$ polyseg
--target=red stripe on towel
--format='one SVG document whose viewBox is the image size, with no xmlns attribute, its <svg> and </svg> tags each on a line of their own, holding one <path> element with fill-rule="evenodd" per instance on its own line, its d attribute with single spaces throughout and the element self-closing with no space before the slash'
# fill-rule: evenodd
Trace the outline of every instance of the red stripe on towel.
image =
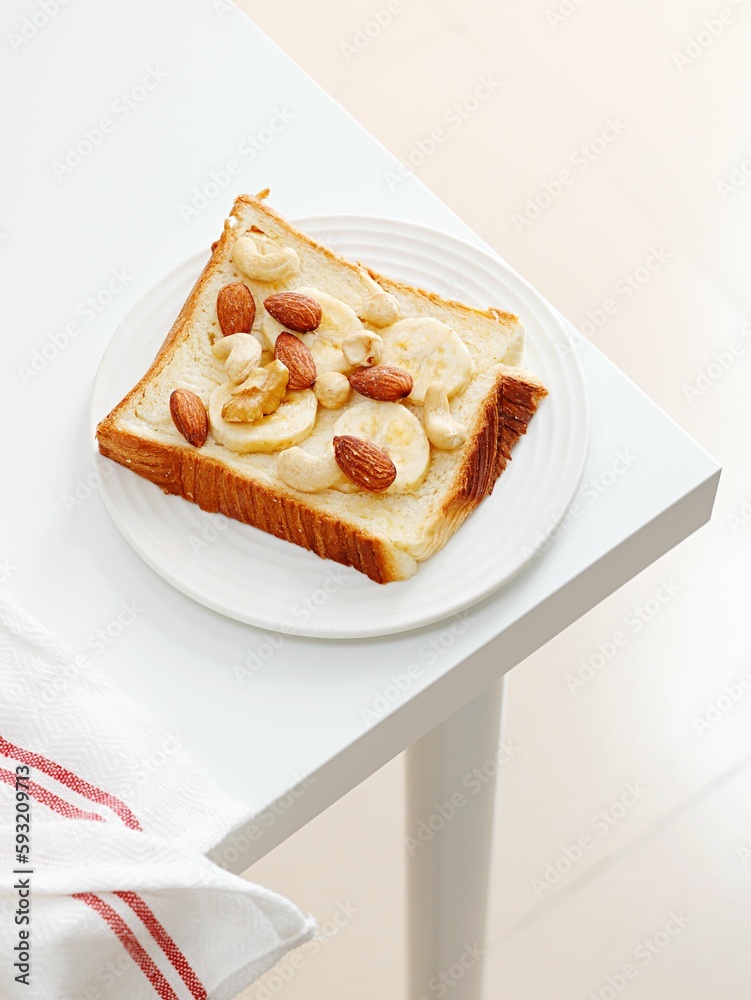
<svg viewBox="0 0 751 1000">
<path fill-rule="evenodd" d="M 141 969 L 162 1000 L 179 1000 L 172 988 L 146 951 L 142 947 L 134 934 L 125 922 L 114 909 L 97 895 L 90 893 L 77 893 L 72 895 L 89 906 L 103 918 L 121 942 L 126 950 Z"/>
<path fill-rule="evenodd" d="M 67 818 L 91 820 L 104 822 L 104 817 L 95 813 L 85 812 L 50 792 L 45 788 L 25 778 L 20 788 L 43 804 Z M 16 775 L 0 767 L 0 780 L 16 788 Z"/>
<path fill-rule="evenodd" d="M 133 813 L 122 801 L 94 786 L 60 765 L 38 754 L 13 745 L 0 736 L 0 754 L 35 768 L 60 782 L 85 797 L 101 805 L 105 805 L 114 811 L 129 828 L 140 831 L 141 826 Z"/>
<path fill-rule="evenodd" d="M 142 898 L 133 892 L 116 891 L 114 894 L 126 903 L 141 920 L 153 938 L 160 946 L 171 963 L 186 984 L 195 1000 L 207 1000 L 208 994 L 184 955 L 159 921 L 151 909 Z"/>
</svg>

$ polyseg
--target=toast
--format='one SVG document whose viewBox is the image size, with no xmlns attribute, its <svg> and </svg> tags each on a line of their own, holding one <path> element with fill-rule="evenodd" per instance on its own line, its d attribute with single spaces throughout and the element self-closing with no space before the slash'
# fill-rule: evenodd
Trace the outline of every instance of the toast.
<svg viewBox="0 0 751 1000">
<path fill-rule="evenodd" d="M 490 493 L 547 390 L 535 376 L 521 368 L 525 332 L 517 318 L 495 307 L 482 311 L 375 273 L 307 237 L 265 204 L 267 193 L 238 197 L 209 260 L 147 373 L 96 428 L 100 452 L 172 494 L 177 494 L 211 512 L 219 512 L 356 569 L 379 584 L 406 579 L 446 543 L 467 516 Z"/>
</svg>

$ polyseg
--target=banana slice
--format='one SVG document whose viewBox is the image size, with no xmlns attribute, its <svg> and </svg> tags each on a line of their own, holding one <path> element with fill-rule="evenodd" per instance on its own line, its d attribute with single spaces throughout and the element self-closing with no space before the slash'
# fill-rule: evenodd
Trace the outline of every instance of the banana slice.
<svg viewBox="0 0 751 1000">
<path fill-rule="evenodd" d="M 261 452 L 270 453 L 298 444 L 310 434 L 315 424 L 317 405 L 317 400 L 313 390 L 289 391 L 274 412 L 252 423 L 229 422 L 222 418 L 222 407 L 232 399 L 232 390 L 237 388 L 233 383 L 226 383 L 214 389 L 209 400 L 209 419 L 212 433 L 217 442 L 232 451 L 239 453 Z"/>
<path fill-rule="evenodd" d="M 409 409 L 398 403 L 367 400 L 346 410 L 334 425 L 334 436 L 351 435 L 368 441 L 383 449 L 389 455 L 397 470 L 397 477 L 386 493 L 405 493 L 414 491 L 423 481 L 427 472 L 430 458 L 430 446 L 422 425 Z"/>
<path fill-rule="evenodd" d="M 466 388 L 475 372 L 475 366 L 466 346 L 457 334 L 443 322 L 434 318 L 407 318 L 379 330 L 383 342 L 381 364 L 404 369 L 412 375 L 414 383 L 412 391 L 407 398 L 410 403 L 421 404 L 431 383 L 439 381 L 445 385 L 448 397 L 452 398 Z"/>
<path fill-rule="evenodd" d="M 339 299 L 314 287 L 301 287 L 293 290 L 312 298 L 320 304 L 323 313 L 321 322 L 315 331 L 307 334 L 296 334 L 310 350 L 315 361 L 318 375 L 328 371 L 345 373 L 351 371 L 353 366 L 349 364 L 342 351 L 342 341 L 353 333 L 362 332 L 364 327 L 354 311 L 345 303 Z M 262 332 L 268 348 L 273 351 L 276 338 L 286 328 L 266 312 L 262 322 Z"/>
</svg>

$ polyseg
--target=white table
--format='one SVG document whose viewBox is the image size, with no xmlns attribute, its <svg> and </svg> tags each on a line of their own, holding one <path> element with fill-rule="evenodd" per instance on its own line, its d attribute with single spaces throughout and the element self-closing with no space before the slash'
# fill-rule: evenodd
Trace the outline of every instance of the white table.
<svg viewBox="0 0 751 1000">
<path fill-rule="evenodd" d="M 538 560 L 513 583 L 454 621 L 378 640 L 328 641 L 273 635 L 223 618 L 193 603 L 158 578 L 125 544 L 86 479 L 92 472 L 87 402 L 98 361 L 120 318 L 165 272 L 216 237 L 235 192 L 272 186 L 273 204 L 289 216 L 357 213 L 418 221 L 482 245 L 480 240 L 413 177 L 391 190 L 384 177 L 396 161 L 232 6 L 200 0 L 135 1 L 116 8 L 79 0 L 24 28 L 30 5 L 14 0 L 5 10 L 7 30 L 30 40 L 9 42 L 0 72 L 6 103 L 0 183 L 0 253 L 5 290 L 4 469 L 13 471 L 13 489 L 4 489 L 0 565 L 37 616 L 83 652 L 172 729 L 226 790 L 253 810 L 258 819 L 217 851 L 233 870 L 242 871 L 401 751 L 409 747 L 410 834 L 453 797 L 476 766 L 489 776 L 498 750 L 501 678 L 508 670 L 708 519 L 720 473 L 716 464 L 586 341 L 579 347 L 588 382 L 592 417 L 591 457 L 575 515 Z M 494 782 L 482 780 L 441 833 L 416 853 L 411 869 L 411 997 L 427 992 L 428 979 L 456 962 L 465 944 L 482 938 Z M 454 1000 L 479 996 L 480 962 L 453 989 Z"/>
</svg>

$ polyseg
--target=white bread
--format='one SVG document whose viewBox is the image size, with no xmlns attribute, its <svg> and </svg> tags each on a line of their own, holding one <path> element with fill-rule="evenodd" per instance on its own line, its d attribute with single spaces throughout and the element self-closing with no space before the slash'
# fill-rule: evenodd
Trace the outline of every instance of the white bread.
<svg viewBox="0 0 751 1000">
<path fill-rule="evenodd" d="M 179 494 L 208 511 L 218 511 L 357 569 L 379 583 L 405 579 L 415 572 L 419 563 L 441 548 L 470 512 L 490 492 L 546 391 L 534 376 L 517 367 L 522 360 L 523 330 L 517 318 L 498 309 L 481 311 L 384 277 L 350 262 L 305 236 L 264 204 L 265 191 L 259 197 L 239 196 L 207 265 L 148 372 L 96 429 L 100 452 L 159 485 L 167 493 Z M 347 303 L 360 317 L 376 283 L 398 300 L 402 317 L 431 316 L 454 328 L 471 353 L 477 371 L 468 388 L 451 402 L 451 414 L 468 429 L 468 440 L 456 451 L 431 450 L 430 468 L 424 482 L 412 493 L 341 492 L 333 488 L 309 494 L 292 489 L 277 476 L 275 454 L 236 454 L 216 442 L 211 434 L 202 448 L 193 447 L 178 432 L 170 416 L 169 399 L 174 388 L 193 390 L 207 405 L 211 392 L 226 379 L 223 363 L 213 356 L 211 345 L 220 334 L 215 301 L 222 286 L 243 280 L 253 292 L 259 315 L 266 296 L 290 285 L 250 282 L 234 266 L 231 253 L 236 239 L 253 228 L 297 251 L 302 272 L 292 285 L 318 287 Z M 319 409 L 314 430 L 300 447 L 315 453 L 331 441 L 333 424 L 341 412 Z M 410 407 L 419 417 L 422 407 Z"/>
</svg>

